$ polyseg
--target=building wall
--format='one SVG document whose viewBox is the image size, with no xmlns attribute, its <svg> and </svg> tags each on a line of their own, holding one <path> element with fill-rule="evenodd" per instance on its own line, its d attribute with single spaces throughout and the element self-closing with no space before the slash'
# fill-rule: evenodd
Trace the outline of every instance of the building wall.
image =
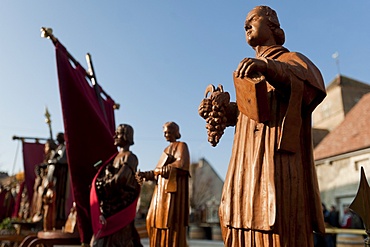
<svg viewBox="0 0 370 247">
<path fill-rule="evenodd" d="M 312 115 L 313 125 L 314 128 L 332 130 L 337 126 L 343 121 L 345 116 L 342 99 L 342 91 L 340 86 L 328 89 L 326 98 L 323 101 L 314 111 Z"/>
<path fill-rule="evenodd" d="M 312 131 L 312 135 L 313 147 L 315 147 L 325 138 L 328 133 L 329 135 L 329 130 L 325 129 L 321 129 L 313 128 Z"/>
<path fill-rule="evenodd" d="M 334 204 L 340 212 L 340 215 L 343 215 L 343 209 L 349 206 L 357 193 L 360 179 L 360 170 L 362 166 L 369 181 L 370 175 L 370 151 L 367 150 L 363 152 L 359 152 L 340 157 L 323 160 L 316 162 L 316 168 L 322 202 L 328 207 Z"/>
<path fill-rule="evenodd" d="M 222 192 L 223 182 L 219 177 L 212 167 L 205 159 L 201 159 L 198 163 L 195 163 L 191 165 L 190 173 L 191 177 L 190 188 L 190 197 L 192 198 L 196 197 L 196 205 L 203 205 L 214 197 L 218 202 L 220 201 Z"/>
<path fill-rule="evenodd" d="M 349 85 L 349 86 L 342 87 L 342 95 L 343 99 L 344 113 L 347 114 L 357 102 L 361 99 L 363 95 L 368 93 L 369 91 L 370 93 L 369 87 L 361 86 L 353 86 Z"/>
<path fill-rule="evenodd" d="M 337 76 L 330 84 L 326 89 L 328 94 L 321 104 L 317 107 L 313 113 L 313 128 L 332 130 L 341 123 L 345 116 L 352 108 L 361 98 L 365 94 L 370 92 L 370 85 L 344 76 Z"/>
<path fill-rule="evenodd" d="M 216 211 L 218 211 L 218 206 L 220 203 L 223 184 L 223 181 L 218 175 L 210 164 L 204 159 L 200 159 L 198 163 L 191 164 L 190 173 L 191 176 L 189 188 L 190 190 L 190 203 L 192 210 L 196 217 L 195 221 L 208 222 L 214 222 L 215 220 L 213 216 L 214 214 L 214 210 L 210 210 L 213 212 L 208 212 L 211 207 L 217 208 Z"/>
</svg>

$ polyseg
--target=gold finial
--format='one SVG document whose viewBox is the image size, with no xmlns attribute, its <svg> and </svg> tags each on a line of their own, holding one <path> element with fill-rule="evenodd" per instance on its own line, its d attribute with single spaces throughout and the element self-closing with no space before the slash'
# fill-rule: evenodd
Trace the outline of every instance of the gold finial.
<svg viewBox="0 0 370 247">
<path fill-rule="evenodd" d="M 47 107 L 45 107 L 45 112 L 44 116 L 46 117 L 45 120 L 46 123 L 48 124 L 50 136 L 50 139 L 53 140 L 52 130 L 51 123 L 51 114 L 49 112 Z"/>
<path fill-rule="evenodd" d="M 113 105 L 113 109 L 115 110 L 119 110 L 120 108 L 120 104 L 116 103 Z"/>
<path fill-rule="evenodd" d="M 42 27 L 41 30 L 41 37 L 44 38 L 50 39 L 53 34 L 51 33 L 53 32 L 52 28 L 50 28 Z"/>
<path fill-rule="evenodd" d="M 47 124 L 51 124 L 51 119 L 50 118 L 51 116 L 49 112 L 47 107 L 45 107 L 45 114 L 44 114 L 46 118 L 45 121 Z"/>
</svg>

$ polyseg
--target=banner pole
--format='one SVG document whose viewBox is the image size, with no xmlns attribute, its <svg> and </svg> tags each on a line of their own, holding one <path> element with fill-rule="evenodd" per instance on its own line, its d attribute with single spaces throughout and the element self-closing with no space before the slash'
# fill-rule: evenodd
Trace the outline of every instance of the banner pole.
<svg viewBox="0 0 370 247">
<path fill-rule="evenodd" d="M 95 74 L 93 66 L 91 59 L 91 55 L 87 52 L 86 58 L 89 68 L 89 70 L 87 70 L 81 66 L 79 62 L 66 50 L 66 53 L 68 57 L 73 63 L 76 67 L 80 66 L 85 70 L 86 74 L 86 76 L 91 82 L 97 95 L 99 102 L 100 105 L 106 119 L 106 112 L 100 96 L 102 94 L 106 96 L 107 98 L 110 97 L 97 83 Z M 41 30 L 41 37 L 49 39 L 53 42 L 54 46 L 58 44 L 59 40 L 52 34 L 53 30 L 50 28 L 42 27 Z M 118 110 L 121 106 L 115 102 L 114 109 Z"/>
<path fill-rule="evenodd" d="M 87 73 L 90 77 L 91 82 L 95 91 L 96 96 L 98 100 L 100 107 L 103 113 L 106 120 L 107 120 L 107 117 L 105 109 L 101 96 L 101 92 L 100 87 L 97 82 L 93 65 L 92 61 L 91 56 L 88 52 L 86 55 L 86 59 L 88 66 L 89 69 L 88 69 Z"/>
</svg>

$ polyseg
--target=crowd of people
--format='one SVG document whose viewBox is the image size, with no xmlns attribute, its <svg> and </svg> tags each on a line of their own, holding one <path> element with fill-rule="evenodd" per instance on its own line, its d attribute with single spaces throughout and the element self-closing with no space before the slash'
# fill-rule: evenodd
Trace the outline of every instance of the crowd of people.
<svg viewBox="0 0 370 247">
<path fill-rule="evenodd" d="M 360 217 L 355 213 L 348 208 L 349 207 L 344 208 L 343 215 L 341 218 L 340 214 L 336 207 L 332 205 L 329 210 L 323 202 L 322 204 L 323 214 L 326 228 L 332 228 L 359 229 L 364 229 L 363 223 Z M 315 234 L 314 247 L 336 247 L 337 241 L 337 234 L 327 234 L 323 235 Z"/>
</svg>

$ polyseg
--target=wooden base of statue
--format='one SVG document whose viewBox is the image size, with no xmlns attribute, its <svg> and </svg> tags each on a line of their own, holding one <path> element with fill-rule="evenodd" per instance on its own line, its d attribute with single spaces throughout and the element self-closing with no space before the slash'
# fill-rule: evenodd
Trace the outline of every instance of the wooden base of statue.
<svg viewBox="0 0 370 247">
<path fill-rule="evenodd" d="M 267 86 L 265 78 L 263 75 L 258 75 L 252 78 L 240 78 L 236 77 L 234 72 L 233 76 L 234 78 L 234 83 L 236 94 L 236 100 L 238 107 L 239 111 L 250 118 L 260 123 L 268 121 L 270 118 L 270 112 L 268 104 L 267 90 Z"/>
<path fill-rule="evenodd" d="M 31 235 L 26 237 L 18 247 L 34 247 L 43 246 L 47 247 L 57 245 L 81 245 L 81 242 L 79 232 L 76 226 L 77 220 L 77 213 L 75 207 L 75 203 L 69 215 L 67 220 L 62 230 L 40 231 L 35 235 Z"/>
</svg>

